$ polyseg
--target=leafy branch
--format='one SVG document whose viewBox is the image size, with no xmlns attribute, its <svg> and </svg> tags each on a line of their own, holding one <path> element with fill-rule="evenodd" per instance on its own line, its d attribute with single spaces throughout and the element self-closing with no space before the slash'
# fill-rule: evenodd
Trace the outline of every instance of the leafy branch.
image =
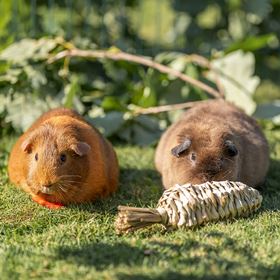
<svg viewBox="0 0 280 280">
<path fill-rule="evenodd" d="M 154 58 L 129 54 L 113 47 L 107 50 L 92 50 L 92 46 L 79 46 L 66 41 L 62 38 L 42 38 L 38 40 L 24 39 L 11 45 L 1 52 L 0 59 L 5 66 L 4 71 L 0 72 L 0 113 L 5 122 L 19 131 L 26 129 L 35 118 L 48 109 L 60 106 L 74 108 L 82 114 L 107 137 L 113 137 L 122 141 L 144 145 L 154 143 L 158 138 L 162 129 L 177 118 L 180 113 L 175 110 L 193 107 L 207 99 L 207 94 L 215 98 L 225 98 L 236 102 L 250 114 L 256 108 L 251 96 L 260 79 L 254 75 L 254 58 L 252 54 L 238 51 L 225 56 L 210 60 L 197 54 L 190 55 L 174 52 L 164 52 L 159 54 Z M 99 67 L 92 69 L 92 60 L 98 60 L 102 66 L 102 72 Z M 215 84 L 209 86 L 207 82 L 199 80 L 201 76 Z M 239 87 L 233 80 L 243 85 L 246 91 Z M 162 112 L 171 112 L 168 114 L 158 114 Z M 33 109 L 35 103 L 37 111 Z M 63 63 L 54 63 L 59 60 Z M 104 81 L 105 76 L 109 77 Z"/>
<path fill-rule="evenodd" d="M 159 63 L 147 57 L 130 54 L 122 51 L 116 50 L 110 50 L 106 51 L 100 50 L 90 50 L 72 49 L 64 50 L 49 58 L 48 61 L 49 64 L 64 58 L 74 57 L 91 58 L 108 59 L 116 61 L 124 61 L 133 62 L 139 64 L 158 70 L 159 72 L 168 74 L 178 78 L 190 84 L 203 90 L 213 97 L 218 98 L 224 98 L 223 93 L 214 89 L 206 84 L 187 75 L 183 73 L 165 65 Z"/>
</svg>

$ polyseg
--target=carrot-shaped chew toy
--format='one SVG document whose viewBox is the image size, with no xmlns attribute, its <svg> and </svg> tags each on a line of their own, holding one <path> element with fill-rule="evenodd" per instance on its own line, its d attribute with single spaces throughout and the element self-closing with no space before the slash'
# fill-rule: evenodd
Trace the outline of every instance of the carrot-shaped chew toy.
<svg viewBox="0 0 280 280">
<path fill-rule="evenodd" d="M 47 201 L 39 196 L 35 195 L 33 195 L 32 198 L 33 201 L 36 202 L 41 205 L 47 208 L 52 209 L 59 209 L 63 207 L 64 205 L 60 203 L 55 203 Z"/>
<path fill-rule="evenodd" d="M 262 197 L 258 191 L 240 182 L 224 181 L 214 181 L 196 185 L 189 184 L 181 185 L 176 185 L 172 188 L 165 191 L 159 201 L 156 209 L 144 208 L 140 208 L 121 206 L 118 207 L 119 212 L 115 224 L 117 233 L 125 233 L 157 223 L 163 224 L 167 229 L 190 228 L 212 221 L 237 217 L 246 216 L 259 208 L 262 201 Z"/>
</svg>

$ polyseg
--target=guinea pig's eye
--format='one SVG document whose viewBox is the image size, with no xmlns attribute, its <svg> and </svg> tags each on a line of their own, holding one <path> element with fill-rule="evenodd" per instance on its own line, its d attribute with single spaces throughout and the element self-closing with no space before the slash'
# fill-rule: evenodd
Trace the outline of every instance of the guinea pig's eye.
<svg viewBox="0 0 280 280">
<path fill-rule="evenodd" d="M 238 150 L 234 147 L 228 147 L 227 150 L 227 154 L 231 157 L 233 157 L 237 155 L 238 154 Z"/>
<path fill-rule="evenodd" d="M 62 163 L 66 162 L 66 154 L 61 154 L 60 156 L 60 160 Z"/>
<path fill-rule="evenodd" d="M 195 153 L 191 153 L 190 157 L 191 161 L 195 161 L 196 159 L 196 154 Z"/>
<path fill-rule="evenodd" d="M 238 151 L 236 147 L 232 141 L 228 140 L 226 140 L 225 143 L 226 150 L 226 154 L 231 157 L 233 157 L 237 155 L 238 153 Z"/>
<path fill-rule="evenodd" d="M 38 153 L 36 153 L 35 156 L 35 160 L 38 161 Z"/>
</svg>

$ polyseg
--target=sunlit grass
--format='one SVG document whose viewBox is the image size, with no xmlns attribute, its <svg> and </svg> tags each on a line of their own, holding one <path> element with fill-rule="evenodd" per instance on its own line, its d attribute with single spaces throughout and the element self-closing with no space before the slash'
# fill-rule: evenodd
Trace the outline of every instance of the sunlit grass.
<svg viewBox="0 0 280 280">
<path fill-rule="evenodd" d="M 154 169 L 153 162 L 154 148 L 117 147 L 121 168 L 121 181 L 120 188 L 116 195 L 106 200 L 80 206 L 74 206 L 56 211 L 46 209 L 36 204 L 24 193 L 8 183 L 5 164 L 9 139 L 4 139 L 0 145 L 3 157 L 1 163 L 0 214 L 0 279 L 150 279 L 279 279 L 280 271 L 280 162 L 279 145 L 275 142 L 278 136 L 276 132 L 267 133 L 271 139 L 273 159 L 267 182 L 263 205 L 259 212 L 249 218 L 210 224 L 199 229 L 186 231 L 166 232 L 159 225 L 125 236 L 117 236 L 113 228 L 117 205 L 124 204 L 154 207 L 162 192 L 160 178 Z"/>
</svg>

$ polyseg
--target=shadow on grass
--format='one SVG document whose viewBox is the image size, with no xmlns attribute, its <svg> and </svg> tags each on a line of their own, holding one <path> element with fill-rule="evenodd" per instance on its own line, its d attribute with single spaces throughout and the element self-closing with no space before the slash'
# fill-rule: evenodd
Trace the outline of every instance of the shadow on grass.
<svg viewBox="0 0 280 280">
<path fill-rule="evenodd" d="M 117 206 L 122 204 L 123 205 L 132 205 L 137 207 L 149 206 L 152 204 L 156 204 L 161 195 L 163 191 L 160 175 L 155 170 L 151 169 L 138 169 L 131 168 L 127 169 L 121 169 L 120 175 L 120 179 L 119 188 L 115 194 L 107 199 L 99 200 L 95 202 L 91 203 L 73 205 L 67 206 L 70 208 L 84 211 L 93 212 L 112 212 L 110 211 L 116 212 Z"/>
<path fill-rule="evenodd" d="M 270 166 L 264 187 L 260 190 L 263 197 L 262 209 L 266 210 L 275 211 L 279 211 L 280 209 L 280 183 L 279 185 L 280 179 L 280 161 L 278 160 L 270 160 Z"/>
<path fill-rule="evenodd" d="M 127 273 L 118 273 L 119 279 L 129 280 L 136 279 L 241 279 L 276 279 L 280 272 L 280 265 L 270 267 L 264 264 L 252 254 L 253 250 L 247 245 L 239 245 L 237 240 L 231 238 L 220 232 L 213 231 L 207 234 L 204 240 L 198 241 L 191 239 L 185 240 L 182 244 L 154 241 L 142 243 L 138 247 L 130 245 L 122 241 L 114 244 L 102 243 L 86 244 L 80 247 L 61 247 L 56 250 L 56 259 L 61 260 L 65 260 L 80 265 L 92 267 L 100 271 L 115 268 L 121 265 L 127 266 L 131 268 Z M 165 263 L 165 268 L 157 272 L 155 276 L 145 275 L 149 269 L 159 265 L 160 262 Z M 144 265 L 143 269 L 143 273 L 133 273 L 133 267 L 138 268 Z M 207 242 L 209 240 L 215 241 L 211 243 Z M 215 246 L 216 243 L 220 245 Z"/>
<path fill-rule="evenodd" d="M 117 205 L 129 205 L 139 207 L 155 206 L 163 191 L 161 178 L 158 172 L 152 169 L 139 169 L 132 168 L 128 169 L 121 169 L 120 176 L 120 183 L 118 191 L 112 196 L 106 199 L 97 201 L 96 202 L 69 206 L 71 208 L 84 211 L 93 212 L 111 212 L 116 213 Z M 280 161 L 275 160 L 271 160 L 270 167 L 265 184 L 260 190 L 263 196 L 263 201 L 262 210 L 278 211 L 280 208 L 280 183 L 279 185 L 280 177 Z"/>
</svg>

